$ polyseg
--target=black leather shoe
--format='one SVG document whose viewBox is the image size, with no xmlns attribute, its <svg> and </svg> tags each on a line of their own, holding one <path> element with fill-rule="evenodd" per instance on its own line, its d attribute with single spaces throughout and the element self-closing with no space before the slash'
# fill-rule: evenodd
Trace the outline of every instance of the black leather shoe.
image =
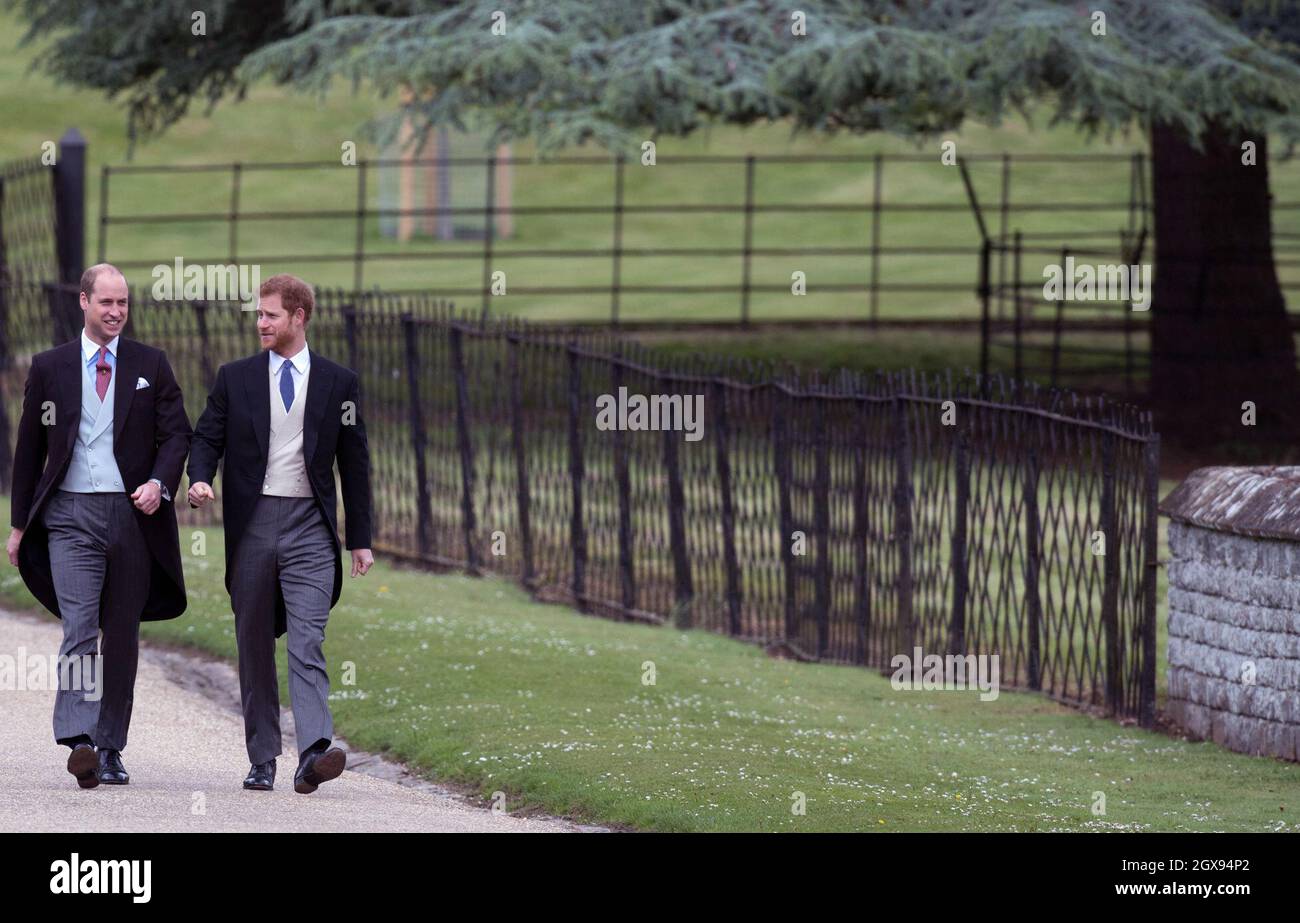
<svg viewBox="0 0 1300 923">
<path fill-rule="evenodd" d="M 67 764 L 67 770 L 75 776 L 80 787 L 85 788 L 92 788 L 97 786 L 100 781 L 97 770 L 98 762 L 95 751 L 92 745 L 84 743 L 75 745 L 70 754 Z"/>
<path fill-rule="evenodd" d="M 105 784 L 111 784 L 124 785 L 129 783 L 129 776 L 122 763 L 119 750 L 101 749 L 98 753 L 98 781 Z"/>
<path fill-rule="evenodd" d="M 294 778 L 294 788 L 296 793 L 307 794 L 314 792 L 320 784 L 338 777 L 345 768 L 346 761 L 345 752 L 338 748 L 331 748 L 323 752 L 314 751 L 303 754 Z"/>
<path fill-rule="evenodd" d="M 245 789 L 265 791 L 272 791 L 276 770 L 276 760 L 273 758 L 266 762 L 252 765 L 249 773 L 243 783 Z"/>
</svg>

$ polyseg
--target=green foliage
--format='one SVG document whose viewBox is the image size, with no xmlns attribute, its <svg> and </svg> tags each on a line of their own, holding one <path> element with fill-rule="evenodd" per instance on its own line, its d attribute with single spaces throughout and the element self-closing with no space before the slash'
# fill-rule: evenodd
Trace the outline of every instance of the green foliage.
<svg viewBox="0 0 1300 923">
<path fill-rule="evenodd" d="M 589 141 L 632 154 L 646 136 L 686 135 L 714 121 L 742 124 L 787 119 L 799 130 L 860 132 L 882 130 L 922 137 L 953 128 L 967 118 L 993 123 L 1044 98 L 1055 106 L 1054 118 L 1106 133 L 1159 121 L 1179 125 L 1194 139 L 1211 127 L 1300 137 L 1300 76 L 1292 2 L 1110 0 L 1084 6 L 1070 0 L 808 0 L 797 7 L 806 17 L 806 35 L 796 35 L 795 11 L 772 0 L 551 0 L 420 2 L 226 0 L 210 4 L 208 36 L 191 36 L 188 4 L 131 0 L 115 3 L 57 0 L 2 0 L 25 10 L 32 24 L 27 37 L 58 36 L 45 67 L 61 79 L 126 95 L 133 126 L 158 132 L 181 116 L 194 96 L 214 104 L 263 76 L 304 91 L 326 93 L 339 78 L 386 92 L 414 88 L 420 125 L 488 123 L 498 140 L 531 136 L 543 152 Z M 380 140 L 392 134 L 398 115 L 370 126 Z M 1094 9 L 1106 13 L 1105 35 L 1096 35 Z"/>
</svg>

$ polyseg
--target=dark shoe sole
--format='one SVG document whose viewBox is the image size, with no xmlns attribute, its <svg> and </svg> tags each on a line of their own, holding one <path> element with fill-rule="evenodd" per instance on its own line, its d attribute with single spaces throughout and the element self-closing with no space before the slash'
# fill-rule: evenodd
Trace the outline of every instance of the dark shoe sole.
<svg viewBox="0 0 1300 923">
<path fill-rule="evenodd" d="M 110 785 L 125 785 L 129 784 L 129 779 L 117 780 L 105 778 L 99 778 L 99 783 Z"/>
<path fill-rule="evenodd" d="M 265 791 L 269 791 L 273 790 L 273 783 L 268 785 L 256 784 L 251 784 L 246 781 L 243 785 L 244 789 L 248 790 Z"/>
<path fill-rule="evenodd" d="M 68 759 L 67 770 L 76 777 L 78 783 L 81 788 L 92 788 L 97 786 L 100 781 L 98 777 L 98 760 L 96 752 L 91 748 L 81 748 L 72 751 Z"/>
<path fill-rule="evenodd" d="M 323 783 L 337 778 L 345 768 L 346 758 L 344 751 L 338 748 L 331 748 L 319 757 L 309 772 L 304 774 L 302 778 L 295 782 L 295 792 L 302 794 L 311 794 Z"/>
</svg>

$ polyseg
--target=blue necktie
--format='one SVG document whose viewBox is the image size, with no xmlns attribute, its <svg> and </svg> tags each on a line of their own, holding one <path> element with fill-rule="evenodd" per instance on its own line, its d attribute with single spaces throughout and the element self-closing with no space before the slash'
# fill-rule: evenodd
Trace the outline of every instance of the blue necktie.
<svg viewBox="0 0 1300 923">
<path fill-rule="evenodd" d="M 291 369 L 291 363 L 286 360 L 282 365 L 280 391 L 286 412 L 288 412 L 292 404 L 294 397 L 294 388 Z"/>
</svg>

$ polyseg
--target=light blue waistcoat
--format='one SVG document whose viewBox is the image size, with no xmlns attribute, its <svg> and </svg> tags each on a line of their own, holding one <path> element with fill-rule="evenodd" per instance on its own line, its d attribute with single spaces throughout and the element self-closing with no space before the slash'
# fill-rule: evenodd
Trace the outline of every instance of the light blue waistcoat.
<svg viewBox="0 0 1300 923">
<path fill-rule="evenodd" d="M 81 412 L 77 438 L 73 446 L 71 462 L 60 489 L 80 493 L 105 492 L 125 492 L 122 477 L 114 456 L 113 445 L 113 425 L 116 377 L 121 368 L 115 368 L 102 405 L 90 377 L 83 366 L 81 370 Z"/>
</svg>

